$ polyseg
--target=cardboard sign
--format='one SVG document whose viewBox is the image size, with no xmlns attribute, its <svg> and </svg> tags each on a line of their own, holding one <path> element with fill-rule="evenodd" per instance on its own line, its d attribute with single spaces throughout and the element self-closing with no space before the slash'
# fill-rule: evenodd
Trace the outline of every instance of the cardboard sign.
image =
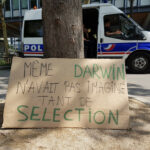
<svg viewBox="0 0 150 150">
<path fill-rule="evenodd" d="M 105 59 L 58 59 L 50 58 L 52 59 L 29 58 L 14 58 L 13 61 L 9 82 L 9 86 L 5 106 L 3 128 L 31 128 L 64 127 L 98 128 L 113 129 L 127 129 L 129 126 L 129 116 L 128 99 L 127 86 L 125 74 L 125 66 L 123 60 Z"/>
</svg>

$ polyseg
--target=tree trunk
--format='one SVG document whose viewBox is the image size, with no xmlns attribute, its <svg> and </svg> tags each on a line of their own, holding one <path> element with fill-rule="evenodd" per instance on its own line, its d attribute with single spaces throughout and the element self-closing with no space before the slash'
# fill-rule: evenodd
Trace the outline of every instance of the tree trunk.
<svg viewBox="0 0 150 150">
<path fill-rule="evenodd" d="M 8 55 L 8 46 L 9 48 L 8 44 L 7 33 L 6 25 L 3 14 L 2 9 L 2 4 L 0 4 L 0 17 L 2 25 L 3 36 L 4 40 L 5 54 L 6 58 Z"/>
<path fill-rule="evenodd" d="M 83 37 L 82 13 L 81 1 L 82 0 L 42 0 L 43 14 L 44 37 L 44 45 L 45 55 L 46 57 L 69 58 L 84 58 Z"/>
</svg>

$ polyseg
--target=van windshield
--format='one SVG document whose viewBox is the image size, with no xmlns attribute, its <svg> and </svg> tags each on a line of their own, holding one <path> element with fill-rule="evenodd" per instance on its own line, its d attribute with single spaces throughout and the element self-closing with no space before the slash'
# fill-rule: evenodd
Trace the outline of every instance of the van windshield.
<svg viewBox="0 0 150 150">
<path fill-rule="evenodd" d="M 43 37 L 43 33 L 42 20 L 31 20 L 29 21 L 25 21 L 24 33 L 24 37 Z"/>
</svg>

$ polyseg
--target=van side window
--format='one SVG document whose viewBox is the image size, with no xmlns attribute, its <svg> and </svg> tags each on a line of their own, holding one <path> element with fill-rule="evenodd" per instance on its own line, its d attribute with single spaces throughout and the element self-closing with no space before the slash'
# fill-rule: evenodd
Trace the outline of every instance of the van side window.
<svg viewBox="0 0 150 150">
<path fill-rule="evenodd" d="M 138 28 L 126 15 L 122 14 L 118 14 L 114 15 L 105 15 L 104 18 L 104 26 L 105 36 L 108 37 L 119 39 L 126 40 L 140 40 L 138 39 L 142 40 L 144 38 L 142 32 Z"/>
<path fill-rule="evenodd" d="M 25 21 L 24 33 L 24 37 L 43 37 L 43 33 L 42 20 L 32 20 L 30 21 Z"/>
</svg>

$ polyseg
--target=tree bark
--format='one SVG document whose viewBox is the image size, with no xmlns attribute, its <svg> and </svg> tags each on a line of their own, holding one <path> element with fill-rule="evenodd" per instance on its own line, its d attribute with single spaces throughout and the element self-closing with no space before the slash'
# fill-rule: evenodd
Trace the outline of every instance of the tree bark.
<svg viewBox="0 0 150 150">
<path fill-rule="evenodd" d="M 42 3 L 43 11 L 42 15 L 43 15 L 44 38 L 44 45 L 45 55 L 46 57 L 69 58 L 84 58 L 83 37 L 82 13 L 82 11 L 81 0 L 43 0 Z"/>
<path fill-rule="evenodd" d="M 3 14 L 2 9 L 2 5 L 0 2 L 0 17 L 2 25 L 3 36 L 4 40 L 5 54 L 5 56 L 8 56 L 8 48 L 9 46 L 8 45 L 7 32 L 5 20 Z"/>
</svg>

